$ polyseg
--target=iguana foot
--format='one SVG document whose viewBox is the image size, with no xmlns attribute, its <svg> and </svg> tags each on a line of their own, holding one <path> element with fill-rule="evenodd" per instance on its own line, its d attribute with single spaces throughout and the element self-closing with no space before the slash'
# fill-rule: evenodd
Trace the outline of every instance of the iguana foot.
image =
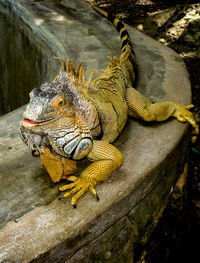
<svg viewBox="0 0 200 263">
<path fill-rule="evenodd" d="M 71 204 L 75 207 L 78 200 L 85 192 L 89 190 L 92 194 L 96 196 L 97 200 L 99 200 L 96 191 L 94 187 L 97 183 L 105 181 L 107 178 L 123 164 L 123 157 L 120 151 L 110 144 L 104 141 L 93 140 L 93 147 L 91 151 L 88 156 L 93 163 L 88 166 L 80 175 L 79 177 L 71 176 L 67 177 L 68 181 L 69 180 L 74 182 L 60 187 L 60 191 L 70 190 L 64 194 L 64 197 L 68 197 L 75 194 L 72 199 Z"/>
<path fill-rule="evenodd" d="M 176 117 L 179 122 L 188 122 L 194 129 L 192 133 L 192 142 L 194 143 L 196 140 L 199 133 L 199 127 L 194 118 L 192 112 L 188 111 L 194 107 L 194 105 L 183 106 L 179 104 L 176 104 L 177 108 L 173 115 L 175 117 Z"/>
<path fill-rule="evenodd" d="M 89 190 L 97 199 L 98 201 L 99 199 L 99 198 L 96 191 L 94 187 L 97 183 L 95 180 L 88 180 L 87 178 L 81 177 L 71 176 L 66 178 L 70 181 L 72 181 L 74 182 L 63 186 L 58 189 L 61 191 L 71 190 L 64 194 L 64 197 L 68 197 L 74 194 L 76 194 L 72 197 L 71 201 L 71 204 L 75 207 L 78 200 L 83 194 Z"/>
</svg>

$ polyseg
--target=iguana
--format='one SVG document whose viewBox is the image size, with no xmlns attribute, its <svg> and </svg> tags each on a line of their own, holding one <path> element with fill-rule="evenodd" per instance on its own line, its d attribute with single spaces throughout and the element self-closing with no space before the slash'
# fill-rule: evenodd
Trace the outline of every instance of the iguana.
<svg viewBox="0 0 200 263">
<path fill-rule="evenodd" d="M 171 116 L 177 118 L 178 121 L 190 123 L 193 127 L 194 139 L 199 133 L 198 126 L 190 110 L 194 105 L 182 106 L 177 103 L 169 101 L 156 103 L 152 103 L 134 88 L 135 74 L 135 57 L 130 38 L 126 29 L 120 20 L 107 13 L 95 6 L 94 9 L 113 23 L 120 35 L 121 39 L 121 54 L 119 58 L 115 57 L 111 57 L 108 66 L 100 76 L 93 80 L 95 72 L 86 81 L 85 74 L 86 69 L 81 64 L 76 68 L 69 60 L 66 67 L 66 63 L 62 59 L 58 58 L 62 64 L 62 72 L 51 82 L 42 84 L 40 88 L 33 89 L 30 94 L 30 101 L 23 115 L 23 118 L 20 123 L 20 131 L 23 141 L 28 144 L 35 154 L 39 154 L 43 165 L 45 166 L 53 182 L 57 182 L 62 178 L 66 178 L 73 182 L 59 188 L 62 191 L 70 190 L 63 195 L 66 197 L 73 195 L 71 203 L 75 207 L 78 199 L 88 190 L 98 198 L 95 188 L 96 184 L 105 180 L 123 164 L 123 157 L 120 151 L 111 144 L 119 135 L 122 131 L 127 121 L 128 115 L 136 117 L 148 122 L 153 121 L 165 121 Z M 73 176 L 69 176 L 76 168 L 75 162 L 83 159 L 86 157 L 93 162 L 77 177 Z"/>
</svg>

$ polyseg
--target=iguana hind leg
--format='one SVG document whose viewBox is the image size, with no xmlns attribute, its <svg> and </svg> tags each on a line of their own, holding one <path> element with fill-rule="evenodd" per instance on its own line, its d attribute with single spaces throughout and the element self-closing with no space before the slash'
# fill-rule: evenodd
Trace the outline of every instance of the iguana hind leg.
<svg viewBox="0 0 200 263">
<path fill-rule="evenodd" d="M 87 167 L 80 175 L 79 177 L 71 176 L 67 179 L 75 182 L 60 187 L 60 191 L 71 190 L 64 194 L 64 198 L 75 194 L 71 201 L 72 205 L 76 205 L 78 199 L 88 190 L 98 198 L 96 191 L 94 187 L 97 183 L 105 180 L 116 170 L 123 164 L 123 157 L 120 151 L 110 144 L 104 141 L 100 141 L 94 140 L 93 145 L 92 151 L 89 153 L 88 158 L 94 162 Z"/>
<path fill-rule="evenodd" d="M 156 103 L 152 103 L 136 90 L 133 88 L 128 88 L 126 91 L 126 99 L 129 109 L 130 116 L 131 115 L 135 115 L 145 121 L 159 121 L 157 122 L 163 121 L 167 119 L 172 116 L 176 118 L 179 122 L 187 122 L 194 127 L 192 141 L 194 142 L 196 140 L 197 136 L 199 133 L 199 128 L 194 118 L 192 113 L 189 110 L 194 107 L 193 105 L 183 106 L 177 103 L 169 101 L 162 102 Z"/>
</svg>

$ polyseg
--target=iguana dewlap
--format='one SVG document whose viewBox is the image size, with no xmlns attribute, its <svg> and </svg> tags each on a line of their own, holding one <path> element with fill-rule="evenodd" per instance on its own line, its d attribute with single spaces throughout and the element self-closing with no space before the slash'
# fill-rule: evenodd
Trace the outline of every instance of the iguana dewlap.
<svg viewBox="0 0 200 263">
<path fill-rule="evenodd" d="M 74 194 L 71 202 L 74 206 L 78 199 L 88 190 L 97 196 L 94 186 L 98 183 L 105 180 L 117 169 L 123 164 L 123 157 L 120 151 L 114 147 L 111 143 L 116 139 L 123 129 L 129 115 L 140 118 L 145 121 L 163 121 L 172 116 L 181 122 L 189 122 L 193 127 L 194 140 L 199 133 L 198 125 L 196 123 L 190 110 L 194 105 L 182 106 L 177 103 L 169 101 L 156 103 L 153 104 L 133 87 L 135 78 L 135 58 L 129 35 L 122 23 L 117 19 L 98 8 L 93 8 L 112 22 L 120 34 L 121 40 L 121 54 L 119 58 L 111 57 L 109 64 L 101 76 L 93 80 L 92 79 L 95 73 L 91 74 L 88 80 L 85 79 L 85 70 L 81 64 L 76 68 L 69 60 L 66 67 L 64 60 L 57 58 L 62 61 L 62 72 L 51 82 L 42 84 L 40 88 L 33 89 L 30 95 L 30 101 L 23 115 L 23 119 L 20 123 L 20 131 L 23 141 L 28 144 L 34 153 L 40 155 L 42 163 L 46 168 L 51 177 L 52 181 L 56 182 L 73 172 L 76 168 L 75 162 L 83 159 L 86 157 L 93 162 L 81 173 L 79 177 L 71 176 L 66 178 L 73 182 L 60 188 L 61 191 L 70 190 L 63 195 L 67 197 Z"/>
</svg>

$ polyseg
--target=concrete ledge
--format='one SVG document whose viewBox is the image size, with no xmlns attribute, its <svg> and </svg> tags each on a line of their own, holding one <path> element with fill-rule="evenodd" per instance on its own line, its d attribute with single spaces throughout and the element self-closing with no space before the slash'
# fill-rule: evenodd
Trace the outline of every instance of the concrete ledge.
<svg viewBox="0 0 200 263">
<path fill-rule="evenodd" d="M 0 118 L 0 183 L 1 194 L 0 207 L 1 211 L 0 220 L 1 225 L 0 240 L 0 262 L 91 262 L 95 260 L 99 262 L 132 262 L 133 256 L 133 244 L 137 242 L 145 242 L 156 223 L 167 202 L 170 192 L 178 177 L 182 172 L 189 139 L 188 127 L 173 120 L 160 124 L 147 125 L 139 121 L 129 120 L 123 132 L 115 144 L 123 153 L 125 160 L 124 165 L 105 182 L 96 188 L 100 197 L 99 203 L 88 193 L 79 201 L 77 210 L 72 208 L 69 200 L 58 200 L 59 193 L 58 188 L 63 183 L 53 184 L 37 159 L 33 158 L 27 147 L 22 143 L 18 135 L 18 124 L 22 114 L 23 107 Z M 56 1 L 0 0 L 4 8 L 4 12 L 8 15 L 12 12 L 20 18 L 19 23 L 33 31 L 55 55 L 77 62 L 84 61 L 91 72 L 94 68 L 104 68 L 107 64 L 106 56 L 120 54 L 120 40 L 112 25 L 93 11 L 89 5 L 82 1 Z M 138 77 L 137 88 L 154 101 L 171 100 L 184 104 L 189 104 L 191 100 L 190 82 L 183 62 L 176 53 L 132 28 L 127 27 L 135 48 L 138 65 Z M 83 163 L 81 169 L 88 163 Z"/>
</svg>

